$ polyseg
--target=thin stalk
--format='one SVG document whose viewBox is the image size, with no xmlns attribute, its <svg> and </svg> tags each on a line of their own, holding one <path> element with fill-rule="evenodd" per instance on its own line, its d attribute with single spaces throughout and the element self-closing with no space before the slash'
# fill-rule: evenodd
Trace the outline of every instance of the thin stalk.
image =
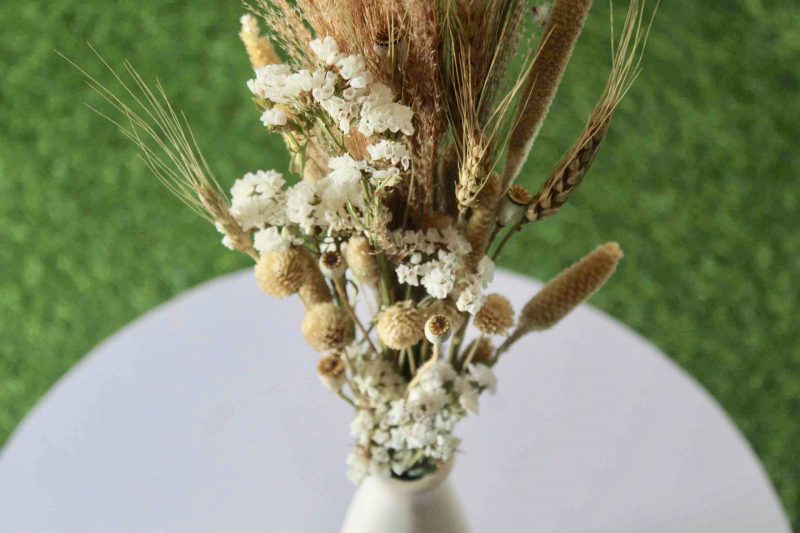
<svg viewBox="0 0 800 533">
<path fill-rule="evenodd" d="M 354 401 L 349 397 L 340 389 L 337 392 L 337 396 L 352 406 L 354 409 L 358 409 L 358 407 Z"/>
<path fill-rule="evenodd" d="M 522 222 L 518 222 L 518 223 L 510 227 L 498 245 L 491 257 L 492 261 L 496 261 L 505 246 L 510 239 L 522 226 Z"/>
<path fill-rule="evenodd" d="M 342 304 L 346 309 L 356 325 L 362 333 L 374 354 L 377 356 L 379 352 L 375 346 L 368 332 L 354 311 L 349 301 L 342 282 L 343 277 L 340 276 L 334 279 L 334 285 L 339 296 L 339 298 Z"/>
<path fill-rule="evenodd" d="M 469 352 L 461 363 L 460 368 L 463 371 L 469 364 L 477 351 L 479 345 L 484 336 L 480 335 L 474 342 Z"/>
<path fill-rule="evenodd" d="M 412 353 L 409 349 L 408 352 L 409 368 L 413 377 L 416 374 L 417 370 L 416 363 L 413 352 Z"/>
</svg>

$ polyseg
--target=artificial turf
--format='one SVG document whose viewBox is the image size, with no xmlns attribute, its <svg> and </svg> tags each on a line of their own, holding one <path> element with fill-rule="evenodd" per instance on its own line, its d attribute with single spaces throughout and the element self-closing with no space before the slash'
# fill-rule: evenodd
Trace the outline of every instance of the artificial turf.
<svg viewBox="0 0 800 533">
<path fill-rule="evenodd" d="M 800 522 L 800 348 L 797 321 L 800 293 L 799 151 L 800 129 L 800 4 L 795 0 L 709 2 L 673 0 L 662 2 L 646 55 L 645 69 L 615 118 L 613 128 L 584 184 L 558 216 L 531 227 L 510 245 L 500 264 L 545 279 L 602 241 L 619 240 L 627 255 L 616 276 L 593 302 L 650 339 L 708 388 L 742 430 L 765 465 L 796 527 Z M 226 185 L 249 169 L 287 166 L 279 140 L 268 136 L 260 125 L 243 82 L 251 73 L 237 37 L 239 2 L 118 1 L 114 2 L 63 0 L 21 2 L 11 0 L 0 4 L 0 346 L 0 444 L 53 382 L 99 341 L 161 302 L 209 278 L 247 265 L 247 260 L 221 248 L 215 231 L 182 207 L 151 178 L 130 145 L 81 104 L 96 101 L 73 68 L 55 55 L 54 48 L 98 72 L 102 71 L 84 43 L 92 42 L 116 66 L 127 57 L 149 78 L 159 74 L 173 101 L 185 110 L 211 165 Z M 522 181 L 535 190 L 579 131 L 603 85 L 608 65 L 608 5 L 598 1 Z"/>
</svg>

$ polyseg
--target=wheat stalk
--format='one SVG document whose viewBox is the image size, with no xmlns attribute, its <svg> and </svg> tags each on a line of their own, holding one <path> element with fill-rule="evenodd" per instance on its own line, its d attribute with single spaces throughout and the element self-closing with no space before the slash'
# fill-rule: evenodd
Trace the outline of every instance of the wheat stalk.
<svg viewBox="0 0 800 533">
<path fill-rule="evenodd" d="M 582 181 L 595 158 L 604 139 L 617 106 L 637 77 L 650 25 L 645 28 L 643 24 L 643 7 L 639 0 L 632 0 L 624 24 L 620 40 L 614 45 L 612 18 L 612 69 L 602 96 L 590 115 L 588 122 L 575 144 L 570 149 L 536 195 L 526 214 L 526 219 L 530 222 L 542 219 L 556 213 Z"/>
<path fill-rule="evenodd" d="M 129 62 L 124 63 L 125 70 L 133 81 L 133 88 L 114 70 L 90 44 L 91 49 L 120 85 L 124 93 L 133 101 L 135 108 L 129 105 L 78 65 L 59 53 L 84 76 L 90 88 L 122 115 L 122 119 L 115 119 L 91 106 L 87 107 L 116 126 L 139 149 L 139 156 L 156 178 L 169 190 L 196 213 L 213 224 L 217 224 L 229 238 L 231 246 L 236 250 L 251 256 L 254 260 L 258 259 L 250 237 L 234 219 L 229 210 L 229 203 L 225 194 L 202 154 L 185 117 L 179 118 L 169 101 L 161 84 L 157 79 L 155 89 L 151 89 Z"/>
</svg>

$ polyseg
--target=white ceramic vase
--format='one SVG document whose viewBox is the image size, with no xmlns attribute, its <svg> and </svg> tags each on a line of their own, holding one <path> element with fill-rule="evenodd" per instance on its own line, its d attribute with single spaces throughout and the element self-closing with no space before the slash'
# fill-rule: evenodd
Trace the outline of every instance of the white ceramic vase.
<svg viewBox="0 0 800 533">
<path fill-rule="evenodd" d="M 436 473 L 419 480 L 410 481 L 374 476 L 367 477 L 358 488 L 348 510 L 342 529 L 342 533 L 465 533 L 469 531 L 462 509 L 448 480 L 452 464 L 441 467 Z"/>
</svg>

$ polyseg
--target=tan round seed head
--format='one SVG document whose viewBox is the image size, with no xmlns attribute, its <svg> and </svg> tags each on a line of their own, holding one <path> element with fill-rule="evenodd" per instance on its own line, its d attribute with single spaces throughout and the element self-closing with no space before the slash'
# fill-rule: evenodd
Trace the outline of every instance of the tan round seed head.
<svg viewBox="0 0 800 533">
<path fill-rule="evenodd" d="M 309 307 L 319 303 L 332 302 L 332 297 L 331 291 L 326 281 L 318 269 L 312 269 L 305 283 L 298 289 L 298 294 L 305 305 Z"/>
<path fill-rule="evenodd" d="M 344 259 L 340 253 L 336 252 L 325 252 L 320 255 L 319 264 L 320 271 L 328 278 L 337 278 L 344 274 L 346 267 Z"/>
<path fill-rule="evenodd" d="M 345 373 L 346 367 L 344 362 L 339 355 L 332 354 L 322 357 L 318 363 L 317 368 L 317 372 L 320 379 L 324 386 L 333 392 L 340 390 L 345 381 Z"/>
<path fill-rule="evenodd" d="M 471 360 L 471 363 L 480 364 L 490 364 L 495 351 L 495 349 L 490 339 L 484 336 L 480 336 L 471 342 L 464 351 L 465 354 L 470 354 L 474 349 L 474 353 Z"/>
<path fill-rule="evenodd" d="M 310 268 L 310 259 L 306 251 L 300 247 L 293 247 L 286 250 L 269 252 L 260 256 L 255 268 L 255 275 L 258 286 L 268 295 L 278 298 L 283 298 L 297 292 L 308 279 Z"/>
<path fill-rule="evenodd" d="M 398 350 L 410 347 L 418 343 L 424 335 L 424 314 L 408 300 L 391 306 L 380 313 L 376 327 L 378 335 L 382 342 L 390 348 Z"/>
<path fill-rule="evenodd" d="M 424 330 L 427 340 L 433 344 L 440 343 L 448 339 L 452 331 L 452 325 L 450 320 L 445 315 L 437 314 L 432 316 L 426 321 Z"/>
<path fill-rule="evenodd" d="M 372 285 L 378 282 L 379 276 L 379 272 L 373 249 L 365 237 L 353 237 L 348 242 L 345 253 L 348 266 L 357 279 L 363 283 Z"/>
<path fill-rule="evenodd" d="M 526 206 L 532 202 L 534 197 L 529 193 L 525 187 L 518 185 L 513 185 L 507 190 L 506 196 L 509 200 L 517 205 Z"/>
<path fill-rule="evenodd" d="M 450 321 L 452 330 L 455 331 L 460 329 L 464 323 L 464 315 L 460 312 L 458 310 L 453 302 L 448 300 L 431 299 L 427 305 L 422 308 L 426 320 L 435 315 L 444 315 Z"/>
<path fill-rule="evenodd" d="M 475 316 L 474 323 L 476 328 L 482 332 L 491 335 L 496 335 L 505 334 L 508 329 L 514 325 L 514 313 L 513 308 L 507 298 L 497 293 L 488 295 L 481 308 Z"/>
<path fill-rule="evenodd" d="M 317 351 L 324 352 L 344 348 L 354 339 L 354 325 L 348 313 L 331 302 L 313 305 L 307 311 L 301 325 L 303 335 L 311 347 Z"/>
</svg>

